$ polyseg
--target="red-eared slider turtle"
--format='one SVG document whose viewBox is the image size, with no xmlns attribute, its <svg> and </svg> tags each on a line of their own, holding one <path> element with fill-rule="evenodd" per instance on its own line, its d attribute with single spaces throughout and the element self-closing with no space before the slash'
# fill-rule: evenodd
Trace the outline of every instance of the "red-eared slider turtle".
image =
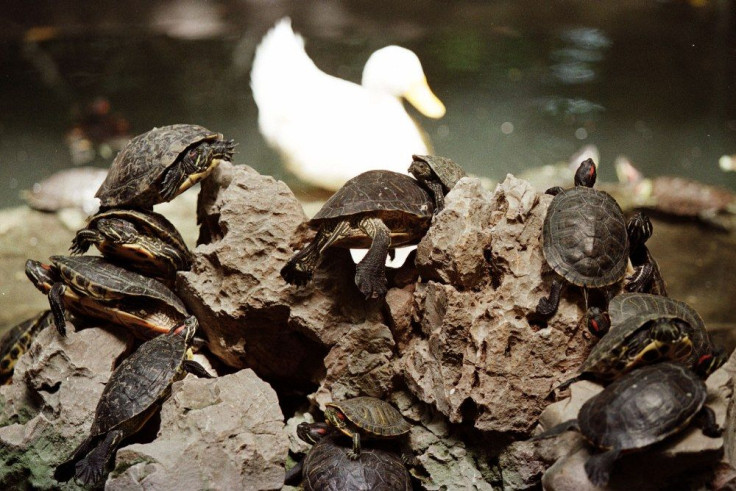
<svg viewBox="0 0 736 491">
<path fill-rule="evenodd" d="M 363 173 L 350 180 L 328 200 L 320 210 L 309 222 L 310 227 L 318 229 L 315 239 L 291 258 L 281 271 L 281 276 L 289 283 L 303 285 L 309 281 L 323 251 L 332 245 L 349 248 L 371 248 L 356 267 L 355 284 L 368 299 L 382 297 L 386 291 L 385 262 L 389 248 L 416 243 L 423 237 L 429 227 L 434 209 L 433 201 L 429 194 L 417 181 L 406 175 L 384 170 L 376 170 Z"/>
<path fill-rule="evenodd" d="M 109 322 L 131 329 L 138 337 L 147 338 L 166 332 L 177 325 L 188 315 L 184 304 L 171 290 L 159 281 L 127 270 L 110 263 L 103 258 L 92 256 L 51 256 L 49 265 L 31 260 L 26 261 L 26 275 L 37 288 L 48 296 L 56 327 L 61 335 L 65 335 L 65 308 L 76 315 Z"/>
<path fill-rule="evenodd" d="M 585 470 L 591 482 L 598 487 L 606 485 L 615 462 L 622 453 L 641 451 L 681 431 L 695 421 L 702 429 L 704 434 L 711 437 L 719 437 L 723 431 L 716 424 L 713 411 L 704 405 L 707 394 L 705 383 L 684 365 L 666 362 L 640 368 L 619 379 L 583 404 L 576 419 L 562 423 L 533 438 L 535 440 L 555 436 L 569 430 L 579 431 L 593 448 L 602 451 L 591 456 L 585 464 Z"/>
<path fill-rule="evenodd" d="M 368 438 L 394 438 L 407 434 L 411 428 L 410 424 L 406 421 L 398 410 L 390 404 L 378 398 L 365 396 L 349 399 L 344 401 L 328 403 L 324 412 L 325 420 L 341 432 L 352 439 L 352 450 L 348 450 L 348 458 L 357 459 L 361 452 L 361 436 Z"/>
<path fill-rule="evenodd" d="M 626 290 L 630 292 L 640 292 L 666 296 L 666 285 L 659 268 L 658 264 L 645 244 L 652 235 L 653 227 L 649 218 L 641 212 L 636 212 L 626 225 L 630 243 L 630 261 L 636 272 L 631 276 L 627 277 Z"/>
<path fill-rule="evenodd" d="M 201 365 L 186 357 L 198 325 L 195 316 L 186 318 L 182 327 L 176 326 L 164 335 L 159 336 L 144 343 L 114 370 L 104 389 L 97 406 L 89 436 L 78 446 L 69 460 L 58 466 L 53 477 L 60 481 L 70 480 L 73 474 L 86 486 L 99 482 L 117 447 L 123 439 L 137 432 L 156 411 L 170 394 L 172 383 L 190 372 L 202 377 L 211 377 Z"/>
<path fill-rule="evenodd" d="M 435 214 L 444 209 L 444 197 L 455 185 L 459 180 L 467 175 L 463 169 L 450 159 L 443 157 L 431 155 L 413 155 L 413 161 L 408 170 L 417 180 L 425 185 L 430 191 L 434 199 L 435 205 Z"/>
<path fill-rule="evenodd" d="M 608 314 L 595 307 L 590 308 L 586 317 L 589 329 L 596 334 L 608 331 L 593 348 L 575 376 L 557 387 L 564 388 L 576 381 L 585 378 L 592 378 L 603 381 L 612 381 L 637 366 L 665 361 L 675 361 L 683 364 L 705 378 L 723 364 L 725 356 L 713 346 L 704 324 L 698 313 L 685 303 L 663 296 L 639 293 L 626 293 L 615 296 L 610 302 Z"/>
<path fill-rule="evenodd" d="M 84 254 L 93 243 L 102 253 L 107 258 L 127 266 L 145 275 L 172 278 L 178 270 L 188 270 L 191 264 L 191 254 L 179 232 L 163 215 L 150 211 L 117 208 L 101 212 L 90 218 L 86 227 L 77 232 L 70 248 L 71 254 Z"/>
<path fill-rule="evenodd" d="M 0 339 L 0 385 L 10 383 L 16 362 L 29 348 L 33 340 L 40 331 L 51 324 L 52 318 L 49 311 L 45 311 L 31 318 L 24 321 L 5 332 Z"/>
<path fill-rule="evenodd" d="M 364 448 L 357 459 L 349 458 L 345 450 L 330 427 L 320 423 L 301 423 L 297 429 L 299 436 L 305 441 L 314 445 L 305 458 L 288 472 L 284 483 L 297 485 L 301 479 L 305 491 L 353 491 L 364 490 L 387 491 L 408 491 L 412 489 L 410 476 L 400 456 L 393 452 L 376 448 Z"/>
<path fill-rule="evenodd" d="M 111 166 L 108 175 L 96 194 L 101 201 L 101 209 L 118 207 L 150 209 L 153 205 L 170 200 L 196 183 L 208 176 L 221 160 L 231 160 L 235 144 L 232 140 L 224 141 L 222 135 L 200 126 L 187 124 L 177 124 L 153 129 L 132 139 L 116 157 Z"/>
<path fill-rule="evenodd" d="M 620 207 L 609 194 L 592 188 L 596 179 L 596 167 L 591 158 L 581 163 L 575 175 L 575 188 L 568 190 L 552 187 L 546 192 L 555 196 L 548 208 L 543 225 L 543 254 L 550 267 L 565 280 L 584 289 L 606 287 L 624 279 L 629 253 L 629 240 L 627 235 L 626 222 Z M 554 279 L 548 297 L 540 299 L 536 310 L 538 314 L 547 317 L 555 313 L 558 307 L 562 283 L 560 279 Z"/>
</svg>

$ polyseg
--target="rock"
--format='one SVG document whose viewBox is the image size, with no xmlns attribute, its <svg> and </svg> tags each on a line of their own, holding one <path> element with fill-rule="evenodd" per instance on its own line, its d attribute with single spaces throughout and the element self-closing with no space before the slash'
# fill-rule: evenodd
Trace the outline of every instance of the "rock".
<svg viewBox="0 0 736 491">
<path fill-rule="evenodd" d="M 115 469 L 106 483 L 105 489 L 247 489 L 257 490 L 278 489 L 283 485 L 284 465 L 288 451 L 288 441 L 276 394 L 270 386 L 258 378 L 252 370 L 242 370 L 236 373 L 212 379 L 200 379 L 190 375 L 173 385 L 171 397 L 162 405 L 160 428 L 154 442 L 132 444 L 118 450 Z"/>
<path fill-rule="evenodd" d="M 0 487 L 7 489 L 30 487 L 37 489 L 53 489 L 59 484 L 51 478 L 56 465 L 66 460 L 89 431 L 97 403 L 115 362 L 126 350 L 129 338 L 117 331 L 92 328 L 70 333 L 62 339 L 52 326 L 41 331 L 29 350 L 17 363 L 12 384 L 0 387 L 0 396 L 3 400 L 0 433 Z"/>
<path fill-rule="evenodd" d="M 484 431 L 511 432 L 529 432 L 546 403 L 544 399 L 556 381 L 563 379 L 563 374 L 577 368 L 587 355 L 590 343 L 579 325 L 585 303 L 579 290 L 572 288 L 565 289 L 558 311 L 545 326 L 533 324 L 527 316 L 534 311 L 539 298 L 548 294 L 549 283 L 541 271 L 547 270 L 541 251 L 541 227 L 551 196 L 543 196 L 538 201 L 529 184 L 509 176 L 490 197 L 484 195 L 479 183 L 471 179 L 462 179 L 446 198 L 446 207 L 435 219 L 429 232 L 418 246 L 417 263 L 421 262 L 422 278 L 432 277 L 438 280 L 417 284 L 415 295 L 417 321 L 421 328 L 420 336 L 415 334 L 402 354 L 400 362 L 407 385 L 419 399 L 433 405 L 454 423 L 467 422 Z M 451 256 L 471 256 L 473 265 L 459 266 L 454 259 L 428 255 L 426 251 L 440 251 L 447 247 L 455 247 Z M 473 251 L 464 250 L 464 245 L 473 246 Z M 464 223 L 459 230 L 456 222 Z"/>
</svg>

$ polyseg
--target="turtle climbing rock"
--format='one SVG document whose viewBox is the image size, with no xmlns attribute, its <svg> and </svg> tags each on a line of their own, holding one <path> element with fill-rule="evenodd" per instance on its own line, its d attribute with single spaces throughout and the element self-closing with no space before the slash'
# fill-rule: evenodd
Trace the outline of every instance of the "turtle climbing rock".
<svg viewBox="0 0 736 491">
<path fill-rule="evenodd" d="M 90 318 L 119 325 L 131 330 L 139 337 L 146 339 L 168 331 L 174 326 L 180 324 L 188 314 L 185 305 L 171 290 L 158 280 L 140 275 L 110 263 L 103 258 L 95 256 L 51 256 L 51 265 L 32 260 L 26 262 L 26 275 L 36 288 L 48 296 L 55 326 L 62 336 L 66 333 L 66 322 L 65 309 L 77 316 Z"/>
<path fill-rule="evenodd" d="M 398 410 L 390 404 L 378 398 L 362 396 L 338 402 L 327 403 L 324 415 L 327 422 L 345 435 L 352 439 L 352 449 L 348 451 L 348 457 L 354 460 L 358 458 L 361 452 L 361 436 L 365 438 L 395 438 L 407 434 L 411 428 L 410 424 L 406 421 Z"/>
<path fill-rule="evenodd" d="M 16 362 L 29 348 L 33 340 L 40 331 L 52 324 L 52 319 L 51 312 L 47 310 L 36 315 L 24 321 L 5 332 L 0 339 L 0 385 L 10 383 Z"/>
<path fill-rule="evenodd" d="M 291 258 L 281 271 L 281 275 L 288 283 L 302 285 L 309 281 L 323 251 L 332 246 L 351 248 L 371 248 L 357 266 L 354 282 L 367 298 L 378 298 L 386 294 L 385 262 L 389 248 L 417 243 L 428 230 L 434 209 L 433 201 L 429 194 L 417 181 L 406 175 L 389 171 L 373 170 L 359 175 L 349 181 L 329 199 L 309 223 L 310 227 L 318 229 L 315 239 Z"/>
<path fill-rule="evenodd" d="M 444 157 L 429 155 L 413 155 L 413 161 L 409 168 L 409 172 L 420 182 L 428 188 L 434 199 L 435 207 L 435 214 L 444 209 L 444 197 L 455 185 L 459 180 L 467 175 L 463 169 L 452 160 Z"/>
<path fill-rule="evenodd" d="M 202 377 L 211 377 L 201 365 L 187 358 L 187 352 L 192 343 L 198 324 L 195 317 L 189 316 L 182 325 L 172 328 L 167 334 L 159 336 L 144 343 L 115 369 L 105 387 L 98 403 L 89 436 L 76 448 L 70 459 L 57 467 L 54 476 L 58 481 L 66 481 L 75 476 L 83 485 L 93 485 L 100 481 L 120 442 L 140 429 L 147 420 L 158 410 L 165 399 L 170 395 L 172 383 L 184 377 L 186 371 Z"/>
<path fill-rule="evenodd" d="M 412 487 L 410 476 L 400 456 L 391 451 L 375 448 L 365 448 L 357 459 L 350 459 L 335 432 L 321 423 L 308 424 L 303 422 L 298 428 L 298 435 L 305 441 L 314 445 L 303 460 L 291 469 L 285 480 L 289 484 L 297 484 L 301 480 L 304 491 L 358 491 L 363 490 L 384 491 L 410 491 Z"/>
<path fill-rule="evenodd" d="M 156 204 L 170 200 L 196 183 L 207 177 L 222 160 L 231 160 L 235 145 L 233 140 L 224 140 L 222 135 L 200 126 L 188 124 L 176 124 L 153 129 L 134 138 L 118 153 L 110 168 L 109 173 L 97 192 L 95 196 L 101 200 L 101 210 L 116 207 L 150 209 Z"/>
<path fill-rule="evenodd" d="M 577 375 L 556 388 L 563 389 L 578 380 L 589 378 L 609 382 L 638 366 L 665 361 L 673 361 L 683 364 L 705 378 L 725 362 L 725 357 L 712 343 L 702 320 L 695 310 L 683 302 L 657 295 L 638 293 L 623 293 L 611 299 L 608 314 L 595 307 L 590 308 L 587 315 L 588 328 L 594 333 L 602 336 L 579 369 Z"/>
<path fill-rule="evenodd" d="M 85 227 L 77 231 L 70 248 L 71 254 L 84 254 L 93 243 L 106 258 L 146 275 L 173 279 L 177 271 L 190 269 L 192 256 L 181 235 L 171 222 L 162 215 L 151 211 L 115 208 L 101 212 L 91 217 Z"/>
<path fill-rule="evenodd" d="M 626 225 L 630 243 L 630 261 L 635 270 L 634 274 L 626 278 L 625 289 L 630 292 L 640 292 L 666 296 L 667 294 L 665 281 L 662 276 L 657 262 L 649 250 L 645 243 L 652 236 L 653 227 L 649 218 L 641 212 L 636 212 Z"/>
<path fill-rule="evenodd" d="M 621 454 L 641 451 L 678 433 L 693 423 L 697 423 L 705 435 L 716 438 L 723 432 L 716 423 L 713 411 L 704 405 L 707 394 L 705 383 L 687 367 L 675 363 L 665 362 L 634 370 L 613 383 L 584 403 L 576 419 L 562 423 L 536 436 L 532 440 L 552 437 L 569 430 L 579 431 L 592 448 L 598 451 L 585 462 L 585 470 L 591 482 L 597 486 L 605 486 L 616 461 Z"/>
<path fill-rule="evenodd" d="M 575 187 L 571 189 L 549 188 L 546 193 L 555 195 L 546 213 L 542 233 L 544 258 L 551 267 L 563 280 L 586 289 L 607 287 L 624 279 L 629 257 L 629 242 L 624 215 L 616 201 L 607 193 L 593 189 L 596 178 L 596 167 L 591 158 L 581 163 L 575 175 Z M 539 315 L 546 317 L 553 315 L 558 308 L 562 284 L 561 279 L 554 279 L 548 297 L 540 299 L 536 310 Z"/>
</svg>

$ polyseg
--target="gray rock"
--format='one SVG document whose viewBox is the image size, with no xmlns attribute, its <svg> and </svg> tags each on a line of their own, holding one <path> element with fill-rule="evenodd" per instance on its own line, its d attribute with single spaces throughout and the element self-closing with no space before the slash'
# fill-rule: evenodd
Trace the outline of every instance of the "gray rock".
<svg viewBox="0 0 736 491">
<path fill-rule="evenodd" d="M 278 489 L 283 485 L 284 465 L 288 451 L 288 439 L 284 429 L 283 418 L 275 391 L 267 384 L 259 379 L 252 370 L 242 370 L 234 374 L 212 379 L 199 379 L 191 375 L 172 386 L 172 395 L 163 405 L 161 412 L 161 424 L 156 439 L 150 443 L 129 445 L 118 450 L 115 469 L 106 483 L 106 489 L 240 489 L 259 490 Z"/>
</svg>

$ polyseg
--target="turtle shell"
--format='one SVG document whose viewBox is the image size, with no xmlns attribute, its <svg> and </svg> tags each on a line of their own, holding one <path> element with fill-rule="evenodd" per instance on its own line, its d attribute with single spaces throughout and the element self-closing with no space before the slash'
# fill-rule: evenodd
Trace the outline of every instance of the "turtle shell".
<svg viewBox="0 0 736 491">
<path fill-rule="evenodd" d="M 119 218 L 133 223 L 140 232 L 145 235 L 157 238 L 176 248 L 177 249 L 188 253 L 188 249 L 181 234 L 172 223 L 161 214 L 151 211 L 117 208 L 100 212 L 90 218 L 87 224 L 86 228 L 94 228 L 97 221 L 101 219 L 110 218 Z"/>
<path fill-rule="evenodd" d="M 52 324 L 52 318 L 49 311 L 45 311 L 24 321 L 5 332 L 0 339 L 0 385 L 10 380 L 14 369 L 15 364 L 22 354 L 27 351 L 36 335 L 44 328 Z"/>
<path fill-rule="evenodd" d="M 143 299 L 159 301 L 173 308 L 182 315 L 187 316 L 186 308 L 182 302 L 171 290 L 158 280 L 132 272 L 108 262 L 103 258 L 95 256 L 51 256 L 51 260 L 58 268 L 65 283 L 83 295 L 87 295 L 99 300 L 111 300 L 123 298 L 139 297 Z"/>
<path fill-rule="evenodd" d="M 126 425 L 136 426 L 144 421 L 151 410 L 156 409 L 158 402 L 168 396 L 172 383 L 183 374 L 182 368 L 188 347 L 183 330 L 178 334 L 170 333 L 156 337 L 144 343 L 115 369 L 105 387 L 96 409 L 95 418 L 90 431 L 90 436 L 100 435 L 124 426 L 127 433 L 137 430 Z"/>
<path fill-rule="evenodd" d="M 363 396 L 337 402 L 327 403 L 326 407 L 332 407 L 344 414 L 347 419 L 358 428 L 371 435 L 387 437 L 399 436 L 409 432 L 411 426 L 394 406 L 378 398 Z"/>
<path fill-rule="evenodd" d="M 553 270 L 570 282 L 578 286 L 598 288 L 610 285 L 622 279 L 625 275 L 629 253 L 629 245 L 625 218 L 619 205 L 608 193 L 583 186 L 578 186 L 573 189 L 562 191 L 554 197 L 548 208 L 543 227 L 543 251 L 545 259 Z"/>
<path fill-rule="evenodd" d="M 601 392 L 584 403 L 578 414 L 578 421 L 581 432 L 595 447 L 602 449 L 618 448 L 624 451 L 646 448 L 685 428 L 702 407 L 706 399 L 707 393 L 705 384 L 689 369 L 679 364 L 666 362 L 640 368 L 615 381 Z"/>
<path fill-rule="evenodd" d="M 422 219 L 431 219 L 434 207 L 433 202 L 428 192 L 421 187 L 416 180 L 406 175 L 386 170 L 373 170 L 361 174 L 351 179 L 330 198 L 310 221 L 310 225 L 316 227 L 325 220 L 339 218 L 344 218 L 367 213 L 375 214 L 381 217 L 395 215 L 400 215 Z"/>
<path fill-rule="evenodd" d="M 391 452 L 373 448 L 363 448 L 358 459 L 352 461 L 347 455 L 346 448 L 340 445 L 332 438 L 326 437 L 315 444 L 304 459 L 302 472 L 304 489 L 308 491 L 355 491 L 362 490 L 391 491 L 408 491 L 412 489 L 410 476 L 400 457 Z"/>
<path fill-rule="evenodd" d="M 95 196 L 100 199 L 102 208 L 131 206 L 148 207 L 157 202 L 158 192 L 155 185 L 162 177 L 165 171 L 189 148 L 202 142 L 222 140 L 224 136 L 200 126 L 187 124 L 176 124 L 153 129 L 135 137 L 118 153 L 111 166 L 107 176 Z"/>
<path fill-rule="evenodd" d="M 430 155 L 413 155 L 413 160 L 420 160 L 427 163 L 442 184 L 446 191 L 451 190 L 460 179 L 467 176 L 466 172 L 460 166 L 450 159 L 445 157 Z"/>
</svg>

